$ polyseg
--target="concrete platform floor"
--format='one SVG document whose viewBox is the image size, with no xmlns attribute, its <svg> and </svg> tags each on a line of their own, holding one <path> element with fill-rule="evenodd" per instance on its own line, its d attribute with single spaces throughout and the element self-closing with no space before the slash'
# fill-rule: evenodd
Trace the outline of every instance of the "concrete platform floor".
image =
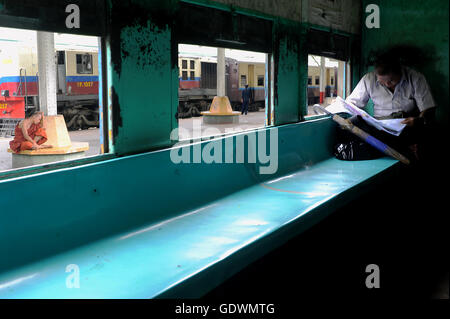
<svg viewBox="0 0 450 319">
<path fill-rule="evenodd" d="M 194 127 L 202 132 L 202 136 L 210 136 L 213 131 L 222 133 L 226 133 L 232 131 L 241 131 L 256 128 L 264 127 L 265 123 L 265 108 L 257 112 L 250 112 L 246 115 L 239 115 L 239 124 L 203 124 L 202 117 L 196 117 L 185 119 L 179 119 L 179 127 L 184 129 L 179 131 L 179 139 L 181 140 L 186 139 L 192 136 Z"/>
<path fill-rule="evenodd" d="M 180 139 L 186 139 L 192 136 L 194 127 L 202 131 L 202 136 L 207 136 L 213 134 L 230 132 L 228 130 L 239 131 L 262 127 L 265 125 L 265 111 L 264 109 L 258 112 L 250 112 L 246 115 L 239 115 L 240 124 L 221 124 L 207 125 L 203 124 L 202 117 L 198 117 L 185 119 L 179 119 L 179 126 L 186 130 L 180 130 Z M 90 147 L 88 151 L 86 151 L 86 156 L 91 156 L 100 154 L 100 130 L 91 128 L 87 130 L 69 131 L 69 134 L 72 141 L 83 142 L 88 142 Z M 9 145 L 9 141 L 13 138 L 6 138 L 0 137 L 0 171 L 8 170 L 11 169 L 11 154 L 7 152 Z"/>
</svg>

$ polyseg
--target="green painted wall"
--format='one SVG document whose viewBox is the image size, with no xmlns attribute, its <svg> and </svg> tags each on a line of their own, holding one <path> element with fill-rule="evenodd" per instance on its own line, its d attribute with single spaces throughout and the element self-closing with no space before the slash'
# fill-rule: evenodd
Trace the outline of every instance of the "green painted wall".
<svg viewBox="0 0 450 319">
<path fill-rule="evenodd" d="M 115 152 L 120 154 L 131 153 L 159 148 L 170 145 L 170 133 L 175 127 L 176 123 L 173 119 L 177 105 L 173 105 L 174 101 L 173 95 L 177 94 L 178 84 L 173 78 L 176 66 L 173 62 L 173 54 L 177 55 L 172 48 L 171 25 L 173 20 L 171 15 L 174 9 L 174 1 L 147 1 L 141 0 L 125 1 L 111 0 L 108 4 L 110 21 L 107 40 L 111 50 L 108 64 L 111 75 L 109 84 L 112 113 L 115 126 L 112 131 Z"/>
<path fill-rule="evenodd" d="M 73 0 L 84 12 L 84 19 L 96 20 L 95 31 L 83 28 L 88 24 L 83 22 L 83 27 L 79 30 L 63 30 L 67 32 L 82 33 L 92 33 L 105 38 L 105 89 L 108 97 L 104 102 L 109 114 L 107 119 L 108 145 L 112 154 L 125 155 L 168 147 L 176 141 L 170 140 L 171 132 L 179 126 L 174 116 L 178 103 L 178 74 L 177 57 L 178 51 L 173 32 L 176 21 L 174 17 L 182 0 L 79 0 Z M 275 126 L 300 121 L 306 109 L 307 54 L 306 35 L 309 24 L 300 22 L 298 16 L 282 6 L 277 7 L 280 12 L 271 12 L 270 7 L 274 4 L 266 0 L 265 5 L 258 2 L 241 7 L 211 0 L 184 0 L 188 2 L 273 21 L 272 50 L 275 63 L 274 75 L 277 85 L 274 89 Z M 8 1 L 0 0 L 0 4 L 14 2 L 14 6 L 8 5 L 8 11 L 2 5 L 0 14 L 4 14 L 5 18 L 0 21 L 0 26 L 17 26 L 53 31 L 64 28 L 61 9 L 61 2 L 52 0 L 47 4 L 49 15 L 37 14 L 35 8 L 26 0 Z M 34 24 L 28 20 L 28 15 L 36 16 L 40 23 Z M 300 11 L 301 5 L 293 0 L 291 5 Z M 26 10 L 22 10 L 22 4 L 32 6 Z M 295 16 L 295 20 L 287 19 L 291 14 Z M 56 16 L 59 21 L 55 27 Z M 8 23 L 15 20 L 13 25 Z"/>
<path fill-rule="evenodd" d="M 111 53 L 108 60 L 109 75 L 109 103 L 112 110 L 112 120 L 115 124 L 112 133 L 114 151 L 119 154 L 126 154 L 166 147 L 174 143 L 170 139 L 170 132 L 178 126 L 174 116 L 178 103 L 177 98 L 178 80 L 177 63 L 173 61 L 177 54 L 177 49 L 172 38 L 172 14 L 176 10 L 178 1 L 156 1 L 134 0 L 126 1 L 110 0 L 107 7 L 110 25 L 107 38 Z M 301 118 L 302 107 L 306 100 L 306 73 L 307 57 L 303 40 L 304 30 L 300 23 L 274 17 L 274 32 L 273 51 L 276 63 L 275 75 L 278 84 L 275 89 L 275 125 L 298 122 Z M 198 3 L 223 9 L 235 10 L 237 8 L 198 0 Z"/>
<path fill-rule="evenodd" d="M 429 0 L 425 1 L 413 0 L 400 0 L 396 1 L 380 0 L 363 0 L 363 13 L 368 4 L 374 3 L 380 7 L 380 29 L 369 29 L 365 27 L 365 18 L 367 14 L 363 14 L 362 35 L 362 60 L 366 61 L 371 50 L 376 50 L 395 45 L 411 45 L 421 49 L 429 55 L 430 59 L 423 63 L 421 67 L 416 69 L 424 74 L 430 86 L 438 107 L 437 118 L 440 124 L 448 124 L 449 92 L 449 0 Z M 360 76 L 364 74 L 368 69 L 363 67 Z"/>
<path fill-rule="evenodd" d="M 305 103 L 300 101 L 300 93 L 302 90 L 306 92 L 306 81 L 302 81 L 307 77 L 302 65 L 307 65 L 307 57 L 301 52 L 306 52 L 304 44 L 301 40 L 305 40 L 301 36 L 302 28 L 301 24 L 284 20 L 285 21 L 276 20 L 274 26 L 274 36 L 273 51 L 275 64 L 274 69 L 275 84 L 274 89 L 274 117 L 275 125 L 298 122 L 301 118 L 301 105 Z"/>
<path fill-rule="evenodd" d="M 35 9 L 36 5 L 26 0 L 0 0 L 0 13 L 3 17 L 0 25 L 58 31 L 103 35 L 106 42 L 106 63 L 107 71 L 105 75 L 108 100 L 105 104 L 109 111 L 108 124 L 108 145 L 112 153 L 122 155 L 163 148 L 171 145 L 170 134 L 178 125 L 175 115 L 178 103 L 177 94 L 178 86 L 177 47 L 173 37 L 174 16 L 181 0 L 72 0 L 79 5 L 82 12 L 82 28 L 78 30 L 69 30 L 65 28 L 63 6 L 68 0 L 61 1 L 49 0 L 45 15 Z M 275 5 L 272 1 L 204 0 L 184 0 L 188 2 L 266 19 L 273 20 L 272 51 L 275 63 L 274 111 L 275 126 L 300 121 L 306 109 L 307 54 L 306 31 L 309 25 L 301 22 L 301 12 L 308 10 L 301 1 L 285 0 Z M 29 17 L 34 17 L 40 23 L 31 23 Z"/>
</svg>

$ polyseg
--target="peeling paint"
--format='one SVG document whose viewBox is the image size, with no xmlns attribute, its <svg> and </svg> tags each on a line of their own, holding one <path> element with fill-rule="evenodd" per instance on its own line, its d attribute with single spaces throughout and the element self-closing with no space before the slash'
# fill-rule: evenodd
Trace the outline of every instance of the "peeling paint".
<svg viewBox="0 0 450 319">
<path fill-rule="evenodd" d="M 145 71 L 148 70 L 148 67 L 154 65 L 164 65 L 169 63 L 170 57 L 158 41 L 161 34 L 169 31 L 167 25 L 164 30 L 161 30 L 156 26 L 148 21 L 146 26 L 139 25 L 128 27 L 122 30 L 121 38 L 122 46 L 121 51 L 122 55 L 122 59 L 127 59 L 132 55 L 137 65 Z"/>
<path fill-rule="evenodd" d="M 277 125 L 296 122 L 300 120 L 301 116 L 301 102 L 300 97 L 302 70 L 300 63 L 301 52 L 306 50 L 306 45 L 301 46 L 301 31 L 303 27 L 299 24 L 295 23 L 290 23 L 286 21 L 277 21 L 274 27 L 274 49 L 273 47 L 275 65 L 274 66 L 274 78 L 276 79 L 274 87 L 274 100 L 275 124 Z"/>
<path fill-rule="evenodd" d="M 174 1 L 168 1 L 156 0 L 151 2 L 140 0 L 130 0 L 126 1 L 110 0 L 109 4 L 110 14 L 110 36 L 109 41 L 111 48 L 110 66 L 113 70 L 110 85 L 114 89 L 111 98 L 113 111 L 113 133 L 115 152 L 121 154 L 148 150 L 165 145 L 170 145 L 170 132 L 172 128 L 172 82 L 173 46 L 171 35 L 173 24 Z"/>
<path fill-rule="evenodd" d="M 123 126 L 122 120 L 120 107 L 119 100 L 118 96 L 113 87 L 112 89 L 111 87 L 112 110 L 112 120 L 114 124 L 113 127 L 113 143 L 116 136 L 117 138 L 119 127 Z"/>
<path fill-rule="evenodd" d="M 166 8 L 172 1 L 166 1 L 165 5 L 163 1 L 154 1 L 151 7 L 144 1 L 132 1 L 110 0 L 110 21 L 111 51 L 113 66 L 115 71 L 120 77 L 122 64 L 122 60 L 129 57 L 130 51 L 134 49 L 130 46 L 130 42 L 135 40 L 133 36 L 140 35 L 134 32 L 144 31 L 148 36 L 153 31 L 157 34 L 165 30 L 171 29 L 173 11 Z M 141 36 L 137 40 L 140 44 L 139 49 L 144 52 L 150 50 L 144 36 Z"/>
</svg>

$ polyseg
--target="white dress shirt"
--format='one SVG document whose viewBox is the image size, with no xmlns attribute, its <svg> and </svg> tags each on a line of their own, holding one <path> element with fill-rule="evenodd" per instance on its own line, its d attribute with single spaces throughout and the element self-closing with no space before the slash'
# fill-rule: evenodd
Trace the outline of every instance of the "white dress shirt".
<svg viewBox="0 0 450 319">
<path fill-rule="evenodd" d="M 435 106 L 435 102 L 432 96 L 430 89 L 424 76 L 420 73 L 408 67 L 402 67 L 402 76 L 400 82 L 397 84 L 393 93 L 386 87 L 377 81 L 375 72 L 371 72 L 364 75 L 353 91 L 346 100 L 361 108 L 365 107 L 370 97 L 374 104 L 374 118 L 389 117 L 392 113 L 401 111 L 409 113 L 420 112 Z"/>
</svg>

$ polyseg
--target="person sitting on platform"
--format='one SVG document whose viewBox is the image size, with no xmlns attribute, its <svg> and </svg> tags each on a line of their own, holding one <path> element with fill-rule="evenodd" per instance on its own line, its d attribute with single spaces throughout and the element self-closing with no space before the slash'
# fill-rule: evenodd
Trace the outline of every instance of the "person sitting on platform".
<svg viewBox="0 0 450 319">
<path fill-rule="evenodd" d="M 51 145 L 42 145 L 47 141 L 47 137 L 46 132 L 43 126 L 44 115 L 43 112 L 38 112 L 21 121 L 17 125 L 15 129 L 15 135 L 14 140 L 10 141 L 9 145 L 11 150 L 15 153 L 26 150 L 33 150 L 45 148 L 51 148 Z"/>
</svg>

